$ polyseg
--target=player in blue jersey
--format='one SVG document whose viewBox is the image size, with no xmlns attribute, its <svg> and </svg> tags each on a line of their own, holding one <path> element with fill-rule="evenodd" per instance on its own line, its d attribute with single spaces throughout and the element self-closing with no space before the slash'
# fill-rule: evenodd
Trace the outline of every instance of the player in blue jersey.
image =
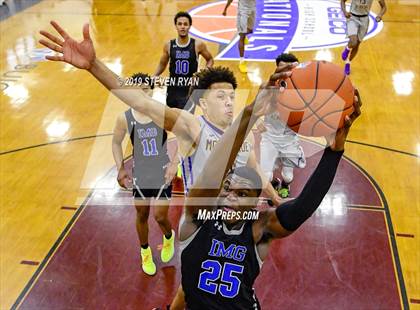
<svg viewBox="0 0 420 310">
<path fill-rule="evenodd" d="M 246 107 L 223 136 L 210 156 L 202 173 L 191 189 L 185 203 L 186 211 L 181 221 L 179 230 L 181 253 L 182 286 L 185 293 L 186 309 L 197 310 L 205 309 L 216 310 L 222 309 L 226 310 L 261 309 L 252 287 L 268 254 L 271 241 L 288 236 L 298 229 L 317 209 L 333 182 L 337 168 L 343 154 L 345 141 L 351 125 L 360 114 L 360 99 L 357 91 L 354 103 L 355 112 L 345 118 L 345 126 L 327 139 L 328 144 L 318 165 L 301 192 L 295 199 L 286 202 L 278 207 L 260 211 L 257 220 L 247 220 L 245 214 L 257 212 L 255 208 L 261 191 L 262 183 L 257 171 L 247 167 L 241 167 L 228 172 L 246 136 L 259 117 L 275 111 L 278 89 L 270 94 L 271 90 L 276 88 L 276 74 L 273 74 L 265 89 L 269 93 L 260 97 L 251 105 Z M 200 219 L 200 213 L 217 213 L 220 209 L 221 218 Z M 229 215 L 238 215 L 239 218 L 229 219 Z"/>
</svg>

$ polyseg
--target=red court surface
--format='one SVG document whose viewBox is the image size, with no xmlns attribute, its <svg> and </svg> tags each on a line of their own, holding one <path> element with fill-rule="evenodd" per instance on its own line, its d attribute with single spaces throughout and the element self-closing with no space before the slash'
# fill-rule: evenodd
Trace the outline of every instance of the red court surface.
<svg viewBox="0 0 420 310">
<path fill-rule="evenodd" d="M 255 285 L 257 294 L 263 309 L 401 309 L 398 280 L 392 257 L 397 254 L 391 247 L 385 206 L 376 187 L 363 172 L 348 160 L 342 160 L 332 188 L 317 212 L 293 236 L 272 242 L 270 253 L 263 266 Z M 112 195 L 103 191 L 94 191 L 88 199 L 74 225 L 52 254 L 50 261 L 45 260 L 40 267 L 41 272 L 21 304 L 21 309 L 150 309 L 170 303 L 180 282 L 180 252 L 176 252 L 175 258 L 169 264 L 162 264 L 157 246 L 161 241 L 161 233 L 150 215 L 150 240 L 158 270 L 154 277 L 147 276 L 140 270 L 139 249 L 135 226 L 135 208 L 130 205 L 111 206 L 103 202 L 131 196 L 129 192 L 120 192 Z M 308 167 L 295 173 L 296 177 L 292 191 L 297 194 L 319 160 L 319 155 L 308 158 Z M 170 213 L 172 224 L 177 227 L 182 208 L 182 198 L 175 198 Z M 309 154 L 320 147 L 304 142 L 305 153 Z M 104 179 L 114 178 L 115 171 L 110 171 Z"/>
</svg>

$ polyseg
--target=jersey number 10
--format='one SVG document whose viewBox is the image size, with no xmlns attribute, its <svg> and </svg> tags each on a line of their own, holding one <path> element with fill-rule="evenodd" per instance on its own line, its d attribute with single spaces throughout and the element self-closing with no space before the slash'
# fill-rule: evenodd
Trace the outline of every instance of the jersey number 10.
<svg viewBox="0 0 420 310">
<path fill-rule="evenodd" d="M 189 61 L 187 60 L 176 60 L 175 65 L 176 66 L 175 71 L 176 74 L 184 75 L 188 74 L 189 70 Z"/>
<path fill-rule="evenodd" d="M 202 263 L 201 267 L 206 270 L 200 273 L 199 279 L 198 288 L 202 290 L 215 295 L 218 291 L 223 297 L 230 298 L 234 298 L 238 294 L 241 283 L 239 278 L 233 274 L 242 274 L 244 268 L 243 266 L 225 262 L 222 269 L 222 265 L 218 261 L 212 260 L 207 260 Z M 218 284 L 214 283 L 220 279 L 222 283 Z"/>
</svg>

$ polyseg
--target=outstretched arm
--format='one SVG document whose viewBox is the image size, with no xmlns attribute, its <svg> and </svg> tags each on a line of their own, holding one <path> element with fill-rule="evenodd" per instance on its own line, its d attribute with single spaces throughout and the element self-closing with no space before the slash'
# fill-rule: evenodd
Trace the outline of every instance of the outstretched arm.
<svg viewBox="0 0 420 310">
<path fill-rule="evenodd" d="M 203 171 L 195 182 L 189 193 L 188 197 L 185 202 L 185 217 L 181 226 L 180 237 L 181 240 L 189 237 L 197 228 L 195 224 L 195 220 L 200 209 L 208 209 L 213 208 L 215 199 L 210 199 L 218 196 L 222 183 L 227 172 L 231 167 L 246 137 L 259 117 L 268 113 L 274 108 L 276 93 L 273 89 L 279 90 L 275 84 L 279 79 L 283 79 L 291 75 L 290 71 L 294 65 L 288 64 L 279 66 L 276 71 L 270 78 L 270 82 L 261 90 L 252 104 L 245 107 L 235 121 L 223 135 L 221 140 L 217 143 L 210 156 L 207 160 Z M 202 199 L 209 198 L 204 205 Z"/>
<path fill-rule="evenodd" d="M 286 202 L 275 209 L 271 209 L 264 213 L 259 219 L 257 224 L 262 228 L 260 236 L 265 235 L 274 238 L 281 238 L 290 234 L 302 225 L 313 213 L 318 208 L 329 189 L 334 179 L 338 165 L 344 152 L 344 146 L 350 127 L 354 121 L 361 113 L 360 109 L 361 103 L 357 90 L 354 105 L 354 111 L 351 115 L 346 117 L 345 126 L 337 131 L 335 138 L 329 141 L 330 146 L 324 150 L 323 156 L 315 170 L 305 185 L 299 196 L 295 199 Z"/>
<path fill-rule="evenodd" d="M 57 56 L 47 56 L 47 60 L 67 62 L 78 68 L 87 70 L 100 82 L 120 99 L 134 109 L 148 116 L 157 124 L 161 127 L 169 131 L 173 131 L 179 137 L 188 140 L 194 141 L 200 126 L 199 122 L 190 113 L 178 109 L 168 108 L 145 94 L 140 88 L 130 89 L 125 89 L 121 87 L 121 79 L 98 59 L 96 57 L 94 46 L 89 34 L 89 25 L 85 24 L 83 28 L 83 42 L 78 42 L 69 36 L 56 22 L 52 21 L 51 24 L 63 38 L 59 38 L 45 31 L 39 32 L 49 40 L 41 39 L 40 43 L 48 48 L 62 54 Z"/>
</svg>

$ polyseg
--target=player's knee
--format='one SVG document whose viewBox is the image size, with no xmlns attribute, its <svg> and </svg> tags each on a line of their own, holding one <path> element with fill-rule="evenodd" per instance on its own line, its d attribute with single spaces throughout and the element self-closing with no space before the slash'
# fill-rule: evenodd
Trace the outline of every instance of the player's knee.
<svg viewBox="0 0 420 310">
<path fill-rule="evenodd" d="M 287 183 L 291 183 L 293 180 L 294 175 L 293 172 L 293 168 L 291 167 L 283 167 L 281 173 L 283 181 Z"/>
<path fill-rule="evenodd" d="M 141 223 L 147 223 L 149 215 L 149 211 L 147 207 L 143 206 L 136 206 L 137 216 L 138 221 Z"/>
<path fill-rule="evenodd" d="M 157 223 L 160 224 L 164 224 L 166 222 L 167 218 L 166 214 L 162 212 L 155 212 L 154 214 L 154 218 Z"/>
<path fill-rule="evenodd" d="M 355 48 L 358 44 L 358 42 L 357 37 L 353 36 L 351 36 L 349 42 L 349 48 Z"/>
</svg>

